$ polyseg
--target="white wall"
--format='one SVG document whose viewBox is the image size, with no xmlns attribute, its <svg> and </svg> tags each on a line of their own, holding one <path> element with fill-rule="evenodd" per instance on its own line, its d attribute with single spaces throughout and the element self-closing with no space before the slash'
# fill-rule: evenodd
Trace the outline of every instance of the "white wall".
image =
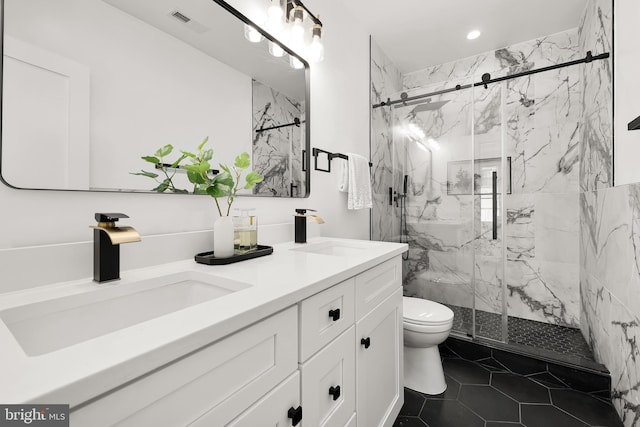
<svg viewBox="0 0 640 427">
<path fill-rule="evenodd" d="M 632 131 L 627 131 L 627 124 L 640 115 L 640 85 L 637 80 L 640 75 L 640 54 L 638 54 L 638 42 L 640 38 L 640 28 L 637 23 L 640 16 L 640 2 L 636 0 L 614 0 L 614 44 L 615 48 L 614 67 L 614 116 L 615 124 L 614 149 L 615 186 L 640 182 L 640 168 L 638 168 L 638 160 L 640 156 L 640 130 Z"/>
<path fill-rule="evenodd" d="M 125 212 L 132 218 L 122 224 L 132 224 L 143 236 L 211 229 L 216 216 L 213 200 L 202 196 L 68 192 L 29 190 L 15 190 L 0 184 L 0 261 L 8 259 L 14 249 L 32 246 L 90 241 L 93 236 L 88 226 L 94 222 L 94 211 Z M 323 2 L 314 0 L 306 2 L 307 6 L 316 13 L 321 14 L 325 29 L 325 61 L 311 68 L 311 146 L 343 152 L 351 151 L 369 155 L 369 114 L 368 103 L 369 79 L 368 34 L 338 2 Z M 369 235 L 369 210 L 346 211 L 346 195 L 336 191 L 336 173 L 312 172 L 311 193 L 309 199 L 280 199 L 248 197 L 237 200 L 237 207 L 257 207 L 260 224 L 293 223 L 292 216 L 297 207 L 315 208 L 326 221 L 321 232 L 326 236 L 367 239 Z M 37 269 L 40 261 L 37 257 L 22 265 L 1 262 L 0 292 L 11 288 L 9 282 L 12 277 L 29 275 L 30 270 Z M 56 268 L 63 271 L 81 261 L 77 259 L 61 259 Z M 92 266 L 87 264 L 85 276 L 90 277 Z M 165 250 L 170 253 L 173 248 L 168 244 Z M 268 1 L 262 1 L 264 8 L 268 7 Z"/>
</svg>

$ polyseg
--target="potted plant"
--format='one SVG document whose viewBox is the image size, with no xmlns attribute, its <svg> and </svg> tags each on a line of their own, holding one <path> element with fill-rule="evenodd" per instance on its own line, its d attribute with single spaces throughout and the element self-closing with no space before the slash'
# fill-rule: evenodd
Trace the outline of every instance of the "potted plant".
<svg viewBox="0 0 640 427">
<path fill-rule="evenodd" d="M 251 165 L 249 153 L 244 152 L 235 157 L 234 165 L 230 167 L 224 164 L 218 164 L 223 172 L 212 175 L 210 162 L 213 158 L 213 150 L 205 147 L 208 141 L 207 136 L 197 148 L 197 153 L 181 150 L 181 155 L 171 163 L 166 163 L 165 159 L 173 152 L 174 146 L 167 145 L 157 150 L 153 156 L 143 156 L 142 159 L 154 165 L 160 173 L 149 172 L 144 170 L 132 174 L 148 177 L 155 180 L 158 185 L 151 191 L 162 192 L 189 193 L 188 190 L 176 187 L 173 181 L 177 168 L 186 169 L 189 182 L 193 184 L 192 194 L 207 194 L 214 198 L 219 215 L 214 225 L 214 256 L 219 257 L 228 257 L 233 255 L 234 245 L 234 236 L 233 223 L 229 215 L 233 203 L 239 191 L 243 189 L 253 189 L 255 185 L 263 180 L 262 176 L 253 170 L 247 171 Z M 226 206 L 221 207 L 219 199 L 226 196 Z M 243 183 L 241 181 L 246 170 Z"/>
</svg>

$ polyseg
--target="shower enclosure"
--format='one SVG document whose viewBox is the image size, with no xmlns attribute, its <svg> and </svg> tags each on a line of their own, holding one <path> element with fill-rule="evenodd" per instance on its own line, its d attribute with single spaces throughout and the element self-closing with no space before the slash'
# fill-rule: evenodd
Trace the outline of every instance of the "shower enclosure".
<svg viewBox="0 0 640 427">
<path fill-rule="evenodd" d="M 587 359 L 593 357 L 580 333 L 579 234 L 580 172 L 580 124 L 583 107 L 581 65 L 565 66 L 539 73 L 525 74 L 532 69 L 583 58 L 572 31 L 546 38 L 545 42 L 520 47 L 530 62 L 506 67 L 499 61 L 516 50 L 495 51 L 495 76 L 526 75 L 495 81 L 479 72 L 434 83 L 435 70 L 404 76 L 392 75 L 381 51 L 372 63 L 373 102 L 371 126 L 371 149 L 374 166 L 374 207 L 372 211 L 372 240 L 402 241 L 410 244 L 403 269 L 405 294 L 440 302 L 450 307 L 455 313 L 452 335 L 532 347 Z M 372 44 L 372 59 L 376 48 Z"/>
</svg>

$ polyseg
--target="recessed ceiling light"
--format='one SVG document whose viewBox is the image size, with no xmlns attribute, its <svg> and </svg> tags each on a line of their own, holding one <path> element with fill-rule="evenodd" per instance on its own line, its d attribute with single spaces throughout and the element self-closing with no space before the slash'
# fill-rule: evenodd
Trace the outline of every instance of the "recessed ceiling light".
<svg viewBox="0 0 640 427">
<path fill-rule="evenodd" d="M 480 35 L 481 34 L 480 31 L 476 30 L 472 30 L 474 31 L 470 31 L 467 35 L 467 39 L 470 40 L 472 40 L 478 38 Z"/>
</svg>

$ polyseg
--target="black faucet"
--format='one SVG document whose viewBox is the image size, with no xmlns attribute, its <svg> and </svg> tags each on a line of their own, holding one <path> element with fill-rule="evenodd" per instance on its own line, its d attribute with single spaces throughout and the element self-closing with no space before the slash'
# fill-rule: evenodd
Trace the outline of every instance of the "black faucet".
<svg viewBox="0 0 640 427">
<path fill-rule="evenodd" d="M 132 227 L 126 226 L 122 227 L 118 227 L 114 224 L 121 218 L 129 218 L 126 214 L 118 213 L 95 213 L 95 218 L 98 224 L 90 227 L 94 229 L 94 281 L 101 283 L 102 282 L 120 279 L 120 244 L 140 241 L 141 239 L 137 231 Z"/>
<path fill-rule="evenodd" d="M 323 219 L 316 215 L 307 215 L 306 213 L 307 211 L 316 212 L 315 210 L 309 209 L 295 209 L 296 214 L 294 219 L 295 233 L 295 243 L 306 243 L 306 228 L 307 230 L 306 224 L 307 218 L 312 218 L 319 224 L 325 223 Z"/>
</svg>

